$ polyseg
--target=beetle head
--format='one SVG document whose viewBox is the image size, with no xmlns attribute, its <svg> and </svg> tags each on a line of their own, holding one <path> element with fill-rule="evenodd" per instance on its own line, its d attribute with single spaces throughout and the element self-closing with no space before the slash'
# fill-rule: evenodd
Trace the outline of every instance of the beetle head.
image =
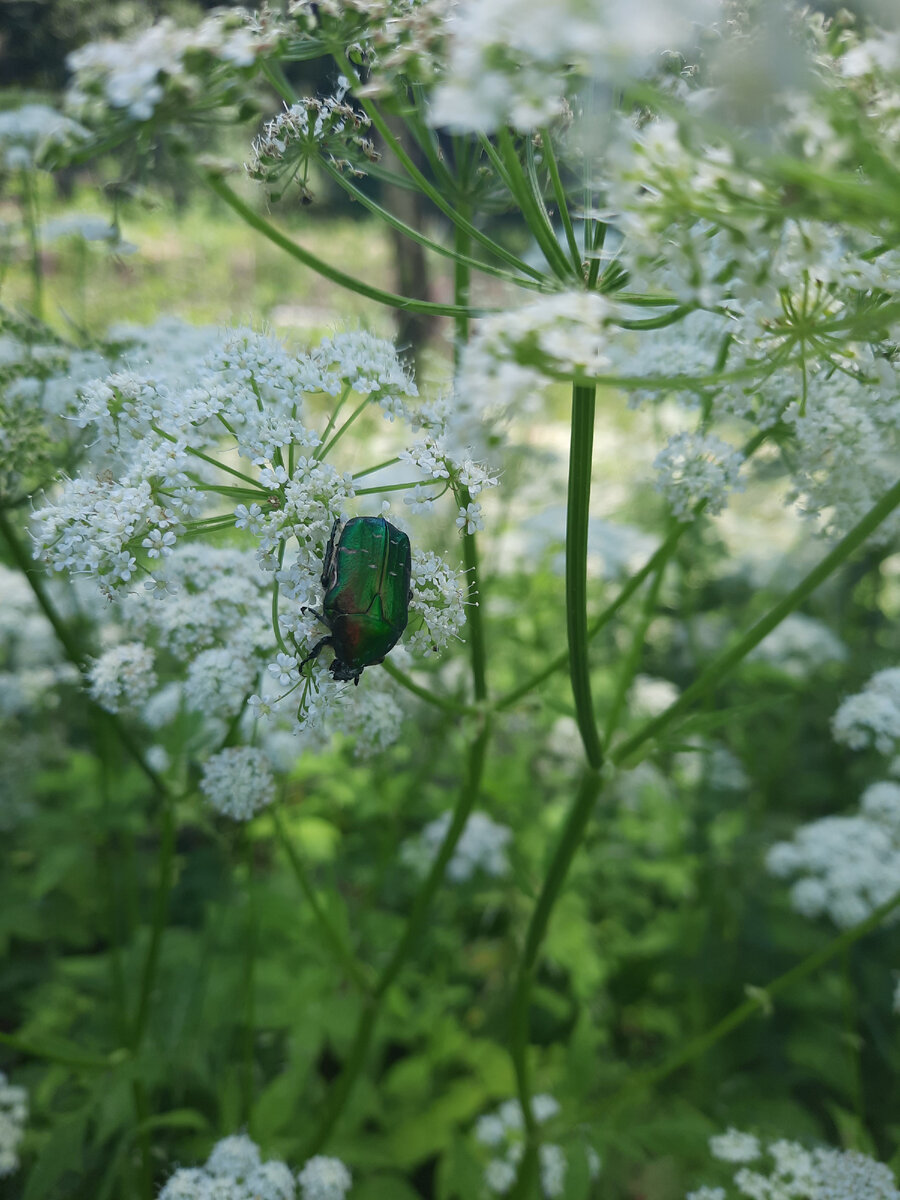
<svg viewBox="0 0 900 1200">
<path fill-rule="evenodd" d="M 353 680 L 358 687 L 359 680 L 364 668 L 356 668 L 349 665 L 336 658 L 330 663 L 329 668 L 335 681 L 348 681 Z"/>
</svg>

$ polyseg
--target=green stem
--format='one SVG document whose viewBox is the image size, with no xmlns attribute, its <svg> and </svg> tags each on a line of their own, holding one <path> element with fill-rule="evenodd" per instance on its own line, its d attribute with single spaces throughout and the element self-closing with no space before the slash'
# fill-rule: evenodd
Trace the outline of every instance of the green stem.
<svg viewBox="0 0 900 1200">
<path fill-rule="evenodd" d="M 402 460 L 396 455 L 395 457 L 355 473 L 353 479 L 354 484 L 358 480 L 364 477 L 391 466 L 395 465 Z"/>
<path fill-rule="evenodd" d="M 629 653 L 624 657 L 618 676 L 614 697 L 608 711 L 604 729 L 604 742 L 609 743 L 618 726 L 628 690 L 636 674 L 643 655 L 647 630 L 655 614 L 659 594 L 665 571 L 666 562 L 662 561 L 655 572 L 632 637 Z"/>
<path fill-rule="evenodd" d="M 583 277 L 581 262 L 577 257 L 571 267 L 566 258 L 565 253 L 559 245 L 557 234 L 544 198 L 543 189 L 537 171 L 534 143 L 532 137 L 526 137 L 524 144 L 525 154 L 526 179 L 530 189 L 530 193 L 536 213 L 544 229 L 555 260 L 559 263 L 560 269 L 566 270 L 566 277 L 571 277 L 574 268 L 574 276 L 580 282 Z"/>
<path fill-rule="evenodd" d="M 573 266 L 578 274 L 582 273 L 584 260 L 578 244 L 558 166 L 553 148 L 549 128 L 543 127 L 540 132 L 544 157 L 549 171 L 552 186 L 569 248 Z M 586 217 L 586 229 L 589 223 Z"/>
<path fill-rule="evenodd" d="M 363 1068 L 374 1032 L 387 992 L 394 982 L 426 923 L 433 898 L 443 878 L 446 868 L 473 808 L 479 791 L 490 732 L 490 722 L 487 716 L 469 751 L 466 772 L 448 829 L 432 867 L 417 894 L 403 935 L 388 962 L 381 972 L 370 997 L 365 1001 L 351 1048 L 341 1073 L 328 1094 L 318 1126 L 300 1156 L 305 1159 L 319 1152 L 327 1142 L 342 1113 L 356 1081 Z"/>
<path fill-rule="evenodd" d="M 126 1050 L 120 1049 L 109 1055 L 93 1055 L 74 1048 L 58 1045 L 42 1044 L 17 1035 L 0 1032 L 0 1043 L 23 1055 L 46 1061 L 88 1070 L 111 1070 L 131 1057 Z"/>
<path fill-rule="evenodd" d="M 486 662 L 486 649 L 484 623 L 481 610 L 482 596 L 480 581 L 477 539 L 475 534 L 464 533 L 463 538 L 464 560 L 469 582 L 468 591 L 468 614 L 469 642 L 475 701 L 482 702 L 487 699 Z M 461 489 L 464 498 L 469 496 L 468 489 Z M 465 499 L 463 503 L 469 503 L 470 499 Z"/>
<path fill-rule="evenodd" d="M 689 1042 L 659 1066 L 631 1075 L 628 1083 L 602 1105 L 601 1111 L 592 1115 L 607 1119 L 612 1111 L 617 1111 L 625 1107 L 642 1093 L 668 1077 L 684 1066 L 700 1057 L 723 1038 L 738 1028 L 757 1012 L 770 1012 L 773 999 L 813 973 L 879 926 L 886 917 L 900 906 L 900 890 L 857 925 L 843 932 L 823 947 L 809 955 L 783 974 L 764 986 L 748 989 L 749 997 L 703 1034 Z"/>
<path fill-rule="evenodd" d="M 543 292 L 550 290 L 545 281 L 522 276 L 460 253 L 430 238 L 390 213 L 354 184 L 347 176 L 325 160 L 319 162 L 344 190 L 367 209 L 389 226 L 415 242 L 432 251 L 457 263 L 461 262 L 472 269 L 517 286 Z M 457 225 L 454 231 L 464 233 Z"/>
<path fill-rule="evenodd" d="M 357 98 L 381 136 L 416 185 L 454 225 L 468 233 L 471 238 L 483 245 L 496 257 L 521 272 L 544 283 L 543 273 L 507 250 L 459 214 L 453 204 L 449 203 L 421 172 L 393 134 L 375 105 L 366 97 L 357 93 Z M 345 55 L 338 53 L 335 58 L 342 72 L 359 89 L 359 79 Z"/>
<path fill-rule="evenodd" d="M 273 575 L 271 613 L 272 626 L 276 642 L 283 654 L 289 654 L 290 652 L 283 639 L 280 629 L 279 609 L 280 593 L 280 584 L 278 578 L 278 572 L 282 569 L 286 548 L 286 543 L 283 539 L 279 544 L 278 557 L 278 566 Z"/>
<path fill-rule="evenodd" d="M 188 446 L 186 451 L 194 457 L 204 461 L 219 470 L 241 480 L 245 483 L 250 485 L 250 489 L 255 493 L 266 492 L 259 482 L 251 477 L 229 466 L 193 447 Z M 152 430 L 169 442 L 174 443 L 178 441 L 177 437 L 161 429 L 155 424 L 151 424 Z"/>
<path fill-rule="evenodd" d="M 351 426 L 365 410 L 371 402 L 371 396 L 366 396 L 354 410 L 344 423 L 334 434 L 331 439 L 321 450 L 321 458 L 324 458 L 332 449 Z"/>
<path fill-rule="evenodd" d="M 241 1052 L 240 1084 L 242 1125 L 246 1128 L 248 1135 L 253 1136 L 255 1019 L 255 973 L 258 948 L 258 919 L 254 879 L 253 844 L 246 830 L 241 830 L 247 877 L 247 928 L 244 952 L 245 1013 Z"/>
<path fill-rule="evenodd" d="M 387 657 L 382 664 L 385 671 L 401 686 L 424 701 L 443 710 L 456 715 L 477 715 L 481 710 L 473 706 L 463 705 L 443 697 L 436 695 L 425 688 L 417 684 L 403 672 L 401 671 Z"/>
<path fill-rule="evenodd" d="M 637 572 L 631 576 L 615 598 L 591 624 L 588 629 L 588 640 L 593 639 L 610 621 L 650 575 L 668 560 L 682 537 L 691 527 L 691 523 L 683 522 L 676 525 L 661 545 Z M 510 707 L 556 672 L 566 667 L 570 657 L 568 649 L 558 655 L 536 674 L 495 702 L 494 709 L 499 712 Z M 766 432 L 760 432 L 748 441 L 741 451 L 745 460 L 750 458 L 768 436 Z M 693 507 L 692 514 L 695 518 L 701 515 L 708 504 L 704 499 Z"/>
<path fill-rule="evenodd" d="M 358 496 L 391 492 L 414 489 L 421 484 L 417 481 L 413 481 L 404 483 L 388 484 L 364 488 L 354 489 L 354 494 Z"/>
<path fill-rule="evenodd" d="M 325 428 L 321 436 L 321 445 L 313 456 L 317 460 L 321 460 L 325 452 L 325 444 L 336 422 L 338 416 L 352 389 L 351 384 L 346 383 L 338 400 L 331 413 Z"/>
<path fill-rule="evenodd" d="M 571 271 L 551 229 L 548 232 L 548 222 L 543 219 L 523 171 L 512 137 L 507 129 L 501 128 L 498 133 L 500 152 L 486 138 L 482 138 L 482 145 L 490 161 L 509 190 L 553 274 L 561 280 L 571 279 Z"/>
<path fill-rule="evenodd" d="M 361 995 L 369 995 L 369 988 L 362 970 L 351 949 L 322 906 L 304 867 L 292 843 L 278 810 L 273 807 L 271 814 L 275 832 L 302 892 L 326 940 L 333 950 L 335 957 Z"/>
<path fill-rule="evenodd" d="M 202 176 L 208 186 L 238 214 L 245 222 L 298 261 L 339 286 L 393 308 L 439 316 L 458 316 L 457 306 L 418 300 L 388 292 L 363 282 L 341 271 L 304 249 L 268 222 L 237 196 L 219 175 L 208 172 Z M 492 310 L 486 309 L 472 309 L 472 315 L 479 315 Z"/>
<path fill-rule="evenodd" d="M 898 481 L 807 575 L 780 601 L 731 646 L 717 656 L 693 683 L 662 713 L 617 747 L 612 757 L 616 765 L 624 764 L 642 745 L 667 729 L 675 720 L 713 687 L 787 616 L 793 611 L 864 543 L 869 536 L 900 504 L 900 481 Z"/>
<path fill-rule="evenodd" d="M 564 824 L 528 928 L 512 1004 L 512 1055 L 525 1130 L 525 1150 L 512 1194 L 515 1200 L 522 1200 L 529 1195 L 539 1162 L 539 1131 L 531 1107 L 531 1089 L 527 1055 L 530 1036 L 529 1010 L 532 981 L 537 958 L 554 905 L 561 891 L 574 855 L 581 843 L 601 785 L 604 756 L 597 729 L 590 684 L 587 619 L 587 555 L 595 400 L 594 388 L 573 387 L 566 536 L 566 601 L 570 675 L 577 723 L 589 765 Z"/>
<path fill-rule="evenodd" d="M 163 936 L 166 926 L 169 902 L 174 873 L 174 859 L 176 828 L 173 797 L 166 794 L 163 798 L 162 823 L 158 860 L 158 878 L 153 908 L 153 922 L 150 941 L 142 973 L 138 1005 L 130 1040 L 131 1050 L 137 1050 L 140 1046 L 146 1030 L 153 990 L 155 985 Z"/>
<path fill-rule="evenodd" d="M 573 389 L 566 533 L 566 592 L 568 659 L 577 723 L 589 766 L 596 771 L 602 767 L 604 758 L 597 727 L 590 684 L 589 645 L 587 621 L 587 557 L 595 402 L 595 388 L 575 385 Z"/>
</svg>

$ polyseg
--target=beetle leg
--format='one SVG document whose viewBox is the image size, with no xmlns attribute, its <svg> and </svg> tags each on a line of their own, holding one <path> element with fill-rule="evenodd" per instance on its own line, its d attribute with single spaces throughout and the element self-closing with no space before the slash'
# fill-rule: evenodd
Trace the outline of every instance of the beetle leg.
<svg viewBox="0 0 900 1200">
<path fill-rule="evenodd" d="M 304 613 L 310 612 L 320 620 L 324 625 L 328 626 L 328 623 L 323 615 L 317 610 L 309 606 L 301 606 L 301 612 Z"/>
<path fill-rule="evenodd" d="M 321 651 L 326 645 L 333 646 L 333 640 L 330 635 L 323 638 L 313 647 L 311 651 L 299 664 L 299 671 L 310 661 L 317 658 Z"/>
</svg>

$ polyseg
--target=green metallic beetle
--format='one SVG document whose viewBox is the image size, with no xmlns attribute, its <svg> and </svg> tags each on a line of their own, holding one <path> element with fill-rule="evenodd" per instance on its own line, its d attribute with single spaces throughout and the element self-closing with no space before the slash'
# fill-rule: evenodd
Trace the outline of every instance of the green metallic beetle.
<svg viewBox="0 0 900 1200">
<path fill-rule="evenodd" d="M 329 667 L 335 680 L 358 682 L 365 667 L 381 663 L 403 634 L 408 622 L 408 609 L 411 598 L 411 550 L 408 536 L 382 517 L 355 517 L 341 527 L 339 519 L 334 522 L 325 555 L 321 580 L 324 591 L 323 613 L 310 609 L 330 631 L 300 664 L 301 668 L 317 656 L 325 646 L 333 647 L 334 657 Z"/>
</svg>

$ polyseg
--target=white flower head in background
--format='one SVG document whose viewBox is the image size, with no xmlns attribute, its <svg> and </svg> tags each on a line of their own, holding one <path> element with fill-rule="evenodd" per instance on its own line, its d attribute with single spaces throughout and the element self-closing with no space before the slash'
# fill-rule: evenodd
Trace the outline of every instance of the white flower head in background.
<svg viewBox="0 0 900 1200">
<path fill-rule="evenodd" d="M 811 919 L 827 915 L 839 928 L 847 928 L 866 918 L 878 906 L 895 894 L 900 876 L 900 783 L 882 781 L 872 785 L 862 794 L 859 815 L 826 817 L 799 827 L 790 841 L 775 844 L 766 855 L 766 867 L 770 874 L 782 879 L 795 878 L 790 895 L 792 908 Z"/>
<path fill-rule="evenodd" d="M 277 1160 L 262 1161 L 259 1148 L 247 1135 L 239 1134 L 224 1138 L 214 1146 L 204 1167 L 177 1169 L 162 1188 L 158 1200 L 296 1200 L 296 1188 L 292 1171 L 284 1162 Z"/>
<path fill-rule="evenodd" d="M 331 1157 L 317 1155 L 310 1159 L 296 1177 L 300 1186 L 301 1200 L 343 1200 L 353 1184 L 351 1173 L 341 1160 Z"/>
<path fill-rule="evenodd" d="M 272 802 L 275 796 L 275 783 L 268 757 L 261 751 L 251 747 L 229 747 L 210 757 L 204 765 L 200 788 L 208 802 L 221 814 L 238 821 L 247 821 Z"/>
<path fill-rule="evenodd" d="M 617 310 L 612 302 L 596 292 L 562 292 L 542 298 L 517 309 L 487 317 L 478 323 L 473 337 L 464 349 L 458 390 L 461 394 L 481 397 L 489 420 L 498 421 L 510 413 L 532 412 L 552 380 L 553 373 L 581 372 L 588 376 L 602 373 L 608 369 L 610 336 L 607 326 Z"/>
<path fill-rule="evenodd" d="M 857 750 L 872 746 L 883 755 L 892 755 L 900 751 L 900 666 L 877 671 L 868 681 L 860 692 L 845 698 L 832 719 L 832 731 L 836 741 Z"/>
<path fill-rule="evenodd" d="M 847 658 L 847 648 L 837 635 L 822 622 L 805 614 L 795 612 L 790 614 L 747 655 L 747 661 L 763 662 L 791 677 L 801 681 L 831 664 L 844 662 Z"/>
<path fill-rule="evenodd" d="M 494 822 L 485 813 L 473 812 L 469 817 L 447 867 L 447 878 L 458 883 L 467 881 L 479 872 L 491 878 L 502 878 L 510 871 L 506 848 L 512 837 L 512 831 L 506 826 Z M 452 813 L 446 812 L 424 827 L 420 835 L 405 844 L 402 852 L 403 860 L 423 874 L 429 869 L 450 826 Z"/>
<path fill-rule="evenodd" d="M 533 129 L 564 112 L 564 96 L 574 78 L 596 78 L 605 84 L 621 84 L 642 74 L 654 65 L 660 53 L 692 40 L 694 21 L 712 15 L 719 5 L 696 0 L 675 4 L 668 0 L 649 0 L 637 10 L 625 0 L 563 0 L 555 5 L 538 4 L 531 0 L 461 0 L 448 22 L 447 70 L 434 96 L 431 123 L 460 131 L 488 132 L 508 123 L 521 130 Z"/>
<path fill-rule="evenodd" d="M 712 516 L 722 512 L 731 493 L 742 489 L 739 473 L 744 460 L 739 452 L 714 434 L 699 434 L 686 431 L 673 436 L 655 460 L 654 467 L 658 473 L 656 487 L 665 497 L 678 521 L 687 522 L 694 519 L 694 508 L 701 501 L 705 502 L 704 512 Z"/>
<path fill-rule="evenodd" d="M 475 1124 L 474 1133 L 476 1141 L 489 1150 L 492 1156 L 485 1167 L 484 1181 L 491 1194 L 503 1195 L 507 1193 L 515 1182 L 518 1164 L 523 1153 L 524 1125 L 523 1112 L 518 1100 L 512 1098 L 500 1105 L 494 1112 L 481 1116 Z M 539 1165 L 542 1193 L 547 1198 L 561 1197 L 564 1193 L 568 1164 L 565 1151 L 557 1144 L 544 1141 L 539 1150 Z M 559 1115 L 560 1106 L 553 1096 L 542 1092 L 532 1097 L 531 1104 L 534 1119 L 540 1125 Z M 596 1178 L 601 1168 L 601 1157 L 590 1147 L 585 1147 L 585 1159 L 591 1180 Z"/>
<path fill-rule="evenodd" d="M 818 1147 L 810 1150 L 798 1143 L 783 1139 L 770 1142 L 763 1146 L 755 1136 L 730 1129 L 727 1133 L 710 1139 L 710 1150 L 714 1157 L 737 1167 L 733 1176 L 734 1194 L 721 1187 L 704 1187 L 687 1194 L 687 1200 L 727 1200 L 731 1195 L 757 1200 L 899 1200 L 900 1196 L 893 1173 L 887 1166 L 858 1151 Z M 753 1162 L 753 1169 L 745 1164 Z"/>
<path fill-rule="evenodd" d="M 28 1113 L 28 1100 L 26 1091 L 23 1087 L 11 1084 L 4 1073 L 0 1070 L 0 1178 L 10 1175 L 16 1171 L 19 1165 L 18 1150 L 24 1134 L 24 1128 Z"/>
<path fill-rule="evenodd" d="M 89 136 L 88 131 L 78 123 L 52 108 L 41 104 L 26 104 L 0 113 L 0 163 L 6 170 L 29 169 L 41 165 L 43 156 L 49 151 L 77 144 Z"/>
<path fill-rule="evenodd" d="M 91 666 L 89 676 L 92 697 L 109 712 L 117 713 L 127 708 L 136 708 L 145 702 L 157 684 L 157 676 L 154 667 L 154 651 L 149 647 L 137 641 L 119 645 L 103 653 Z"/>
</svg>

